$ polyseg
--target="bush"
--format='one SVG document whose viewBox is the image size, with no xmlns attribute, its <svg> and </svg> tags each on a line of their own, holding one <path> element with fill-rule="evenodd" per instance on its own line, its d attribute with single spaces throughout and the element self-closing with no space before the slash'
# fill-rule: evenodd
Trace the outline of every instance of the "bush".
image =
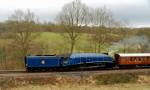
<svg viewBox="0 0 150 90">
<path fill-rule="evenodd" d="M 134 74 L 126 73 L 124 74 L 115 74 L 101 75 L 95 76 L 94 79 L 96 80 L 96 84 L 112 84 L 123 83 L 127 83 L 136 82 L 138 80 L 138 76 Z"/>
</svg>

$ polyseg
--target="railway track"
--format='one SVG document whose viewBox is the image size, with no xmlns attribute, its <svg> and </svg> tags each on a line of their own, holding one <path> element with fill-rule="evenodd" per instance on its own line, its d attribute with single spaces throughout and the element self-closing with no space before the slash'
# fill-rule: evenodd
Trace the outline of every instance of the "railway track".
<svg viewBox="0 0 150 90">
<path fill-rule="evenodd" d="M 20 73 L 26 73 L 26 70 L 22 69 L 18 70 L 0 70 L 0 74 L 8 74 L 15 73 L 13 74 Z"/>
<path fill-rule="evenodd" d="M 0 77 L 41 77 L 45 76 L 43 77 L 56 76 L 72 76 L 81 77 L 83 75 L 87 75 L 102 74 L 107 74 L 122 73 L 136 73 L 141 74 L 146 73 L 150 73 L 150 68 L 140 68 L 136 69 L 122 69 L 106 70 L 102 70 L 86 71 L 87 70 L 83 71 L 74 71 L 64 72 L 66 71 L 62 72 L 27 72 L 24 70 L 13 70 L 5 71 L 4 70 L 2 71 L 1 69 L 0 73 Z"/>
</svg>

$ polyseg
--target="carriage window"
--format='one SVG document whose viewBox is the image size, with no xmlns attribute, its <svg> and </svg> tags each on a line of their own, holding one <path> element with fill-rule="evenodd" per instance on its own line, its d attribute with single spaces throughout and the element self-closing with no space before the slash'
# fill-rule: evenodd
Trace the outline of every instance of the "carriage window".
<svg viewBox="0 0 150 90">
<path fill-rule="evenodd" d="M 135 61 L 132 59 L 130 59 L 130 61 Z"/>
<path fill-rule="evenodd" d="M 132 57 L 131 56 L 130 61 L 134 62 L 132 61 L 135 61 L 135 59 L 136 58 Z"/>
<path fill-rule="evenodd" d="M 133 61 L 133 58 L 131 56 L 130 61 Z"/>
<path fill-rule="evenodd" d="M 139 59 L 137 58 L 133 59 L 136 61 L 139 61 Z"/>
<path fill-rule="evenodd" d="M 150 59 L 149 57 L 147 57 L 147 61 L 149 61 Z"/>
</svg>

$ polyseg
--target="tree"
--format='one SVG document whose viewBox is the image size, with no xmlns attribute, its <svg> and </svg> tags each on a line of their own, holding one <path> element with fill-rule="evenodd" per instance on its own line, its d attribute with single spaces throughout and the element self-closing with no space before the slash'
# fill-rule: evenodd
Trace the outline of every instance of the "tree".
<svg viewBox="0 0 150 90">
<path fill-rule="evenodd" d="M 11 16 L 7 22 L 7 26 L 6 28 L 11 31 L 13 35 L 12 36 L 13 42 L 12 44 L 15 49 L 16 47 L 17 53 L 18 51 L 17 55 L 21 57 L 23 60 L 24 56 L 27 56 L 25 55 L 29 54 L 30 50 L 30 48 L 32 45 L 34 39 L 38 36 L 39 36 L 39 33 L 35 31 L 37 30 L 41 29 L 40 28 L 38 24 L 38 18 L 33 14 L 35 13 L 33 13 L 28 10 L 24 11 L 20 10 L 16 10 Z"/>
<path fill-rule="evenodd" d="M 58 23 L 61 25 L 61 29 L 63 29 L 65 33 L 66 34 L 61 33 L 61 35 L 65 37 L 69 42 L 70 46 L 70 53 L 72 53 L 74 49 L 74 47 L 78 38 L 81 34 L 79 33 L 81 29 L 81 27 L 87 24 L 87 23 L 88 7 L 84 4 L 79 1 L 81 0 L 76 0 L 70 3 L 65 5 L 60 13 L 58 14 L 57 19 Z"/>
<path fill-rule="evenodd" d="M 91 20 L 91 24 L 92 22 L 93 27 L 95 27 L 95 31 L 96 31 L 95 33 L 91 34 L 91 37 L 94 42 L 95 46 L 95 52 L 101 53 L 99 52 L 103 51 L 101 50 L 105 45 L 108 41 L 108 44 L 111 40 L 112 42 L 111 31 L 112 33 L 111 29 L 114 24 L 114 20 L 112 16 L 112 14 L 109 10 L 104 7 L 102 8 L 98 8 L 92 9 Z"/>
</svg>

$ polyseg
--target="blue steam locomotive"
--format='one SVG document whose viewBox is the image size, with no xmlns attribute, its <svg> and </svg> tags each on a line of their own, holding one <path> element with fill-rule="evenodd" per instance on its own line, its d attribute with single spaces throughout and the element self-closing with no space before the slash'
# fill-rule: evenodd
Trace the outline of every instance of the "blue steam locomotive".
<svg viewBox="0 0 150 90">
<path fill-rule="evenodd" d="M 99 67 L 97 68 L 101 67 L 106 68 L 111 68 L 115 66 L 115 64 L 114 59 L 110 56 L 105 54 L 89 53 L 72 53 L 74 54 L 62 55 L 47 55 L 43 56 L 45 55 L 33 56 L 26 56 L 25 59 L 25 66 L 27 71 L 44 70 L 64 70 L 80 68 Z"/>
</svg>

